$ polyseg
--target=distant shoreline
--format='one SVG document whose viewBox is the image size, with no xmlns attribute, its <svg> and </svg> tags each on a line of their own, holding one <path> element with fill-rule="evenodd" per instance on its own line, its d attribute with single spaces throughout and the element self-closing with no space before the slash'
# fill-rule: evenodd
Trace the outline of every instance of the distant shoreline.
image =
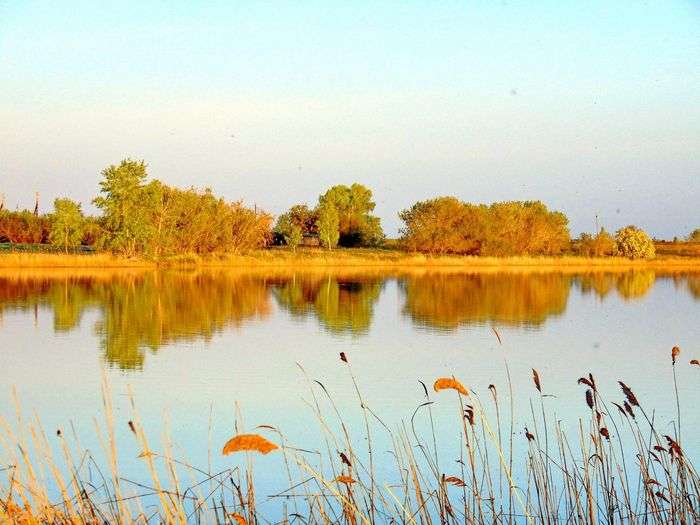
<svg viewBox="0 0 700 525">
<path fill-rule="evenodd" d="M 597 270 L 649 269 L 668 270 L 700 270 L 700 257 L 685 257 L 662 255 L 650 260 L 632 260 L 620 257 L 604 257 L 594 258 L 570 255 L 556 257 L 516 256 L 503 257 L 430 255 L 411 253 L 390 249 L 376 249 L 355 248 L 334 250 L 312 249 L 300 249 L 295 252 L 284 249 L 259 250 L 243 255 L 178 255 L 156 260 L 141 258 L 125 258 L 106 253 L 86 255 L 35 253 L 10 253 L 0 254 L 0 269 L 50 268 L 115 268 L 141 268 L 145 269 L 166 268 L 213 268 L 228 269 L 285 268 L 301 269 L 328 268 L 398 268 L 402 267 L 460 269 L 469 271 L 506 269 Z"/>
</svg>

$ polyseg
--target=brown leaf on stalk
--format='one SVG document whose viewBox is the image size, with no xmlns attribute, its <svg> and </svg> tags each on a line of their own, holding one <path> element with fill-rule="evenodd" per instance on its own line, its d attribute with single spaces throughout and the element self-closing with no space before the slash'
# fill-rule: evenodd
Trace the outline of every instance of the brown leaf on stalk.
<svg viewBox="0 0 700 525">
<path fill-rule="evenodd" d="M 638 400 L 632 390 L 622 381 L 618 381 L 618 385 L 619 384 L 624 394 L 631 405 L 635 406 L 639 406 Z"/>
<path fill-rule="evenodd" d="M 668 499 L 665 497 L 661 491 L 657 491 L 655 494 L 658 498 L 663 500 L 664 501 L 668 503 L 670 503 Z"/>
<path fill-rule="evenodd" d="M 533 376 L 533 380 L 537 390 L 541 393 L 541 391 L 542 393 L 540 380 L 538 372 L 533 368 L 532 370 Z"/>
<path fill-rule="evenodd" d="M 652 478 L 650 478 L 644 482 L 645 484 L 650 485 L 654 485 L 661 486 L 661 483 L 660 483 L 656 480 Z"/>
<path fill-rule="evenodd" d="M 461 479 L 457 477 L 453 476 L 449 476 L 449 477 L 444 478 L 444 481 L 451 484 L 455 486 L 462 487 L 466 486 L 466 483 Z"/>
<path fill-rule="evenodd" d="M 343 463 L 349 467 L 351 468 L 352 467 L 351 463 L 348 458 L 343 452 L 339 452 L 340 457 L 342 462 Z"/>
<path fill-rule="evenodd" d="M 347 485 L 351 484 L 356 483 L 356 479 L 355 481 L 351 476 L 341 475 L 337 477 L 336 477 L 334 481 L 340 483 L 346 484 Z"/>
<path fill-rule="evenodd" d="M 502 341 L 499 332 L 493 327 L 492 326 L 492 330 L 496 336 L 499 343 L 500 344 L 502 344 Z"/>
<path fill-rule="evenodd" d="M 665 438 L 667 442 L 669 451 L 672 457 L 676 456 L 678 458 L 682 458 L 683 455 L 682 450 L 679 444 L 669 436 L 665 434 Z"/>
<path fill-rule="evenodd" d="M 600 434 L 604 437 L 609 441 L 610 439 L 610 437 L 608 429 L 606 427 L 602 427 L 600 430 Z"/>
<path fill-rule="evenodd" d="M 227 441 L 223 448 L 222 453 L 223 455 L 227 455 L 241 451 L 256 451 L 262 454 L 267 454 L 272 451 L 279 448 L 278 446 L 265 438 L 257 434 L 240 434 Z"/>
<path fill-rule="evenodd" d="M 530 441 L 534 441 L 534 435 L 528 431 L 527 427 L 525 427 L 525 435 L 529 442 Z"/>
<path fill-rule="evenodd" d="M 698 359 L 694 359 L 690 361 L 691 366 L 692 365 L 695 365 L 700 366 L 700 361 Z"/>
<path fill-rule="evenodd" d="M 681 351 L 679 347 L 678 346 L 674 346 L 671 351 L 672 363 L 672 365 L 675 365 L 676 361 L 676 358 L 680 355 Z"/>
<path fill-rule="evenodd" d="M 466 418 L 472 427 L 474 424 L 474 414 L 473 407 L 470 405 L 466 405 L 466 407 L 464 411 L 465 418 Z"/>
<path fill-rule="evenodd" d="M 577 383 L 580 384 L 584 384 L 588 386 L 592 389 L 594 388 L 594 386 L 592 382 L 588 379 L 584 377 L 582 377 L 578 379 Z"/>
<path fill-rule="evenodd" d="M 659 445 L 655 445 L 653 448 L 655 451 L 660 452 L 667 452 L 667 450 L 663 447 Z"/>
<path fill-rule="evenodd" d="M 340 352 L 340 358 L 342 362 L 348 363 L 348 361 L 344 352 Z"/>
<path fill-rule="evenodd" d="M 594 405 L 594 401 L 593 397 L 592 390 L 588 389 L 585 394 L 587 406 L 591 409 L 593 409 Z"/>
<path fill-rule="evenodd" d="M 624 407 L 628 414 L 634 419 L 635 419 L 635 415 L 632 408 L 628 402 L 626 401 L 624 401 Z"/>
<path fill-rule="evenodd" d="M 136 435 L 137 433 L 133 421 L 129 420 L 128 423 L 129 428 L 132 432 L 132 433 Z"/>
<path fill-rule="evenodd" d="M 444 389 L 452 389 L 457 391 L 461 394 L 466 396 L 470 395 L 467 390 L 459 381 L 454 378 L 440 378 L 435 381 L 433 388 L 437 392 Z"/>
<path fill-rule="evenodd" d="M 230 517 L 237 522 L 238 525 L 248 525 L 248 523 L 245 517 L 240 514 L 236 513 L 230 513 L 229 516 Z"/>
<path fill-rule="evenodd" d="M 494 384 L 490 384 L 488 387 L 488 388 L 492 393 L 493 397 L 496 398 L 497 396 L 497 390 Z"/>
</svg>

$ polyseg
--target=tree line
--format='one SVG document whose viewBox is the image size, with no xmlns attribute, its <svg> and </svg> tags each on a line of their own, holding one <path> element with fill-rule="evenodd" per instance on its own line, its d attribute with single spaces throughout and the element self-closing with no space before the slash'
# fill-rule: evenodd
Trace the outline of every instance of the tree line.
<svg viewBox="0 0 700 525">
<path fill-rule="evenodd" d="M 85 216 L 80 204 L 65 198 L 55 199 L 52 213 L 41 215 L 36 211 L 9 211 L 0 206 L 0 242 L 46 244 L 68 251 L 82 245 L 121 255 L 158 257 L 177 254 L 241 253 L 272 245 L 286 246 L 295 251 L 299 245 L 321 246 L 331 250 L 336 247 L 377 247 L 385 245 L 386 238 L 379 218 L 373 213 L 376 206 L 371 189 L 359 184 L 333 186 L 319 196 L 316 205 L 296 204 L 273 221 L 272 214 L 244 206 L 241 201 L 228 202 L 208 189 L 181 189 L 167 185 L 156 179 L 149 180 L 145 162 L 126 159 L 102 170 L 98 196 L 92 202 L 102 213 L 98 216 Z M 497 202 L 489 205 L 468 203 L 450 195 L 417 202 L 398 214 L 403 223 L 397 246 L 407 251 L 438 255 L 511 256 L 517 255 L 554 256 L 569 253 L 584 256 L 624 256 L 632 258 L 649 258 L 655 255 L 654 243 L 644 231 L 634 226 L 623 227 L 613 236 L 603 229 L 593 234 L 584 233 L 577 239 L 571 239 L 567 218 L 562 212 L 549 210 L 541 201 L 519 201 Z M 688 241 L 700 242 L 700 228 L 688 235 Z"/>
</svg>

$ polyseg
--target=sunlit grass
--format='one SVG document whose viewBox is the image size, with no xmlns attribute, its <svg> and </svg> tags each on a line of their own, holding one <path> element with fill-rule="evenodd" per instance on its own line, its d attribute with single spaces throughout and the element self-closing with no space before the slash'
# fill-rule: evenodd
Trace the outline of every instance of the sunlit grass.
<svg viewBox="0 0 700 525">
<path fill-rule="evenodd" d="M 0 254 L 0 268 L 82 268 L 151 267 L 181 267 L 264 268 L 287 267 L 291 268 L 360 267 L 366 268 L 377 267 L 453 268 L 472 269 L 551 268 L 558 269 L 575 268 L 579 269 L 600 268 L 700 268 L 700 256 L 692 257 L 677 255 L 661 255 L 652 260 L 632 260 L 620 257 L 591 258 L 568 255 L 557 257 L 538 257 L 522 256 L 498 257 L 431 255 L 405 252 L 394 249 L 378 249 L 362 248 L 325 250 L 318 248 L 303 248 L 293 251 L 283 248 L 272 248 L 239 255 L 231 254 L 214 254 L 203 256 L 195 254 L 184 254 L 155 260 L 147 258 L 124 258 L 105 253 L 87 255 L 24 253 L 14 253 Z"/>
</svg>

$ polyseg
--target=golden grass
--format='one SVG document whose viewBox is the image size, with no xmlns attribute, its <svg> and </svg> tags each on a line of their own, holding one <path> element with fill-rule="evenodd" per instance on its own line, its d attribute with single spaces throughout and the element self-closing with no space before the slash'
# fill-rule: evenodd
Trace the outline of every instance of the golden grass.
<svg viewBox="0 0 700 525">
<path fill-rule="evenodd" d="M 548 257 L 515 256 L 507 257 L 443 256 L 409 253 L 393 249 L 370 249 L 360 248 L 327 250 L 315 248 L 299 249 L 295 252 L 282 248 L 273 248 L 251 252 L 245 255 L 221 254 L 202 256 L 194 254 L 186 254 L 164 258 L 157 261 L 144 258 L 138 259 L 124 258 L 105 253 L 90 255 L 40 254 L 17 253 L 0 254 L 0 268 L 111 268 L 198 267 L 227 268 L 287 268 L 302 269 L 335 267 L 358 268 L 457 268 L 465 270 L 477 270 L 527 268 L 548 269 L 630 269 L 634 268 L 663 269 L 700 269 L 700 253 L 695 257 L 662 254 L 655 259 L 635 261 L 619 257 L 593 258 L 574 256 Z"/>
<path fill-rule="evenodd" d="M 0 253 L 0 268 L 91 268 L 154 267 L 155 263 L 144 260 L 119 257 L 106 253 L 102 253 L 86 255 L 46 253 L 30 253 L 19 252 L 15 253 Z"/>
</svg>

